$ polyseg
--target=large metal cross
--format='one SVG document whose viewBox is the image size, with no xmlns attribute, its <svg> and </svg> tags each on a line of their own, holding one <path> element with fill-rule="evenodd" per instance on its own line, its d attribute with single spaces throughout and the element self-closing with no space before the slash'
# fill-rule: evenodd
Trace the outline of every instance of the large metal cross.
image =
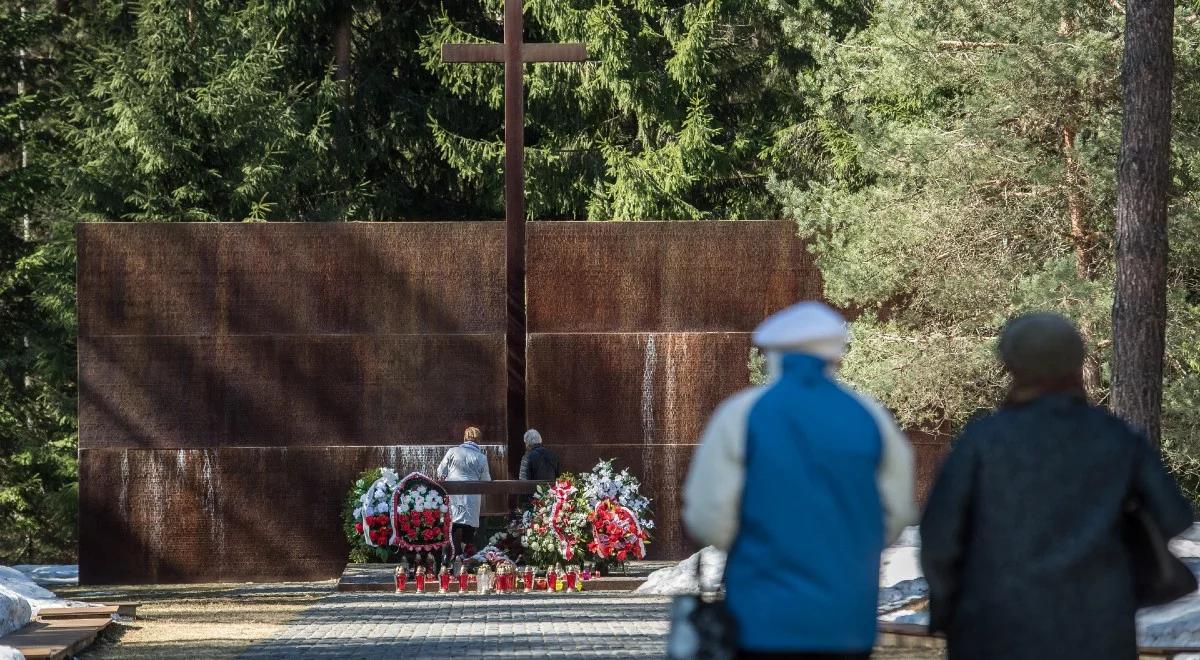
<svg viewBox="0 0 1200 660">
<path fill-rule="evenodd" d="M 526 420 L 526 290 L 524 184 L 524 97 L 523 64 L 529 62 L 580 62 L 588 60 L 584 44 L 525 43 L 523 39 L 523 9 L 521 0 L 504 0 L 503 44 L 444 44 L 441 52 L 443 63 L 504 63 L 504 131 L 505 153 L 504 165 L 505 183 L 507 314 L 506 336 L 507 396 L 507 439 L 509 468 L 514 474 L 521 457 Z"/>
</svg>

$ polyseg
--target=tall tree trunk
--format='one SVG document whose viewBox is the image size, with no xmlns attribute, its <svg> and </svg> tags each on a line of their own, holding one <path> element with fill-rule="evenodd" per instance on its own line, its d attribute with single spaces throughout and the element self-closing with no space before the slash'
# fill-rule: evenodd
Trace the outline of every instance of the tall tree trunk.
<svg viewBox="0 0 1200 660">
<path fill-rule="evenodd" d="M 1084 205 L 1084 199 L 1080 191 L 1083 184 L 1079 165 L 1075 158 L 1075 151 L 1077 130 L 1073 122 L 1068 120 L 1061 129 L 1061 146 L 1066 176 L 1066 197 L 1071 239 L 1075 255 L 1076 276 L 1082 281 L 1090 281 L 1094 275 L 1093 267 L 1095 244 L 1094 235 L 1087 223 Z M 1101 367 L 1099 359 L 1095 352 L 1090 351 L 1083 365 L 1083 377 L 1084 385 L 1089 395 L 1097 396 L 1101 389 Z M 1093 344 L 1095 333 L 1090 324 L 1081 323 L 1080 330 L 1085 340 L 1089 345 Z"/>
<path fill-rule="evenodd" d="M 337 14 L 334 38 L 335 80 L 342 82 L 349 81 L 351 73 L 351 47 L 353 8 L 348 0 L 339 9 Z"/>
<path fill-rule="evenodd" d="M 1161 403 L 1166 314 L 1167 206 L 1173 62 L 1172 42 L 1173 0 L 1127 0 L 1124 58 L 1122 72 L 1124 101 L 1116 219 L 1116 287 L 1113 311 L 1113 404 L 1115 411 L 1157 443 L 1161 434 Z"/>
</svg>

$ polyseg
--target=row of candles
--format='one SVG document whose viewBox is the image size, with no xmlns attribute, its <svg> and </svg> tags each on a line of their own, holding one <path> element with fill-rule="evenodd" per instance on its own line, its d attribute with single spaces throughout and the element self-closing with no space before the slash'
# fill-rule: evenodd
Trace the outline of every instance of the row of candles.
<svg viewBox="0 0 1200 660">
<path fill-rule="evenodd" d="M 469 593 L 472 583 L 478 594 L 495 593 L 499 594 L 514 593 L 519 589 L 526 593 L 537 591 L 551 592 L 564 590 L 569 593 L 583 589 L 583 583 L 595 577 L 590 565 L 586 565 L 581 569 L 576 566 L 569 566 L 565 571 L 560 564 L 544 571 L 544 577 L 538 575 L 533 567 L 518 567 L 511 563 L 502 563 L 494 571 L 486 564 L 481 565 L 473 576 L 464 567 L 460 568 L 457 576 L 453 576 L 449 568 L 443 566 L 434 579 L 434 573 L 426 570 L 424 566 L 418 566 L 413 579 L 416 593 L 426 593 L 436 584 L 438 593 L 448 593 L 456 583 L 458 594 Z M 403 592 L 407 586 L 409 577 L 407 567 L 403 565 L 395 569 L 395 586 L 397 592 Z"/>
</svg>

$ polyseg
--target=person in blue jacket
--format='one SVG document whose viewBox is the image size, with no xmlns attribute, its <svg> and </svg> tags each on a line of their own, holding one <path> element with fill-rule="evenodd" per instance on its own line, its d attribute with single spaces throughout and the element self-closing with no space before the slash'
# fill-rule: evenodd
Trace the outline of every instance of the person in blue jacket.
<svg viewBox="0 0 1200 660">
<path fill-rule="evenodd" d="M 879 403 L 840 384 L 834 374 L 848 346 L 847 322 L 836 312 L 820 302 L 803 302 L 775 314 L 758 326 L 752 340 L 767 356 L 770 383 L 735 394 L 717 407 L 705 430 L 684 485 L 684 522 L 693 540 L 727 550 L 726 603 L 737 625 L 739 657 L 868 658 L 875 643 L 880 554 L 916 516 L 911 446 L 890 415 Z"/>
</svg>

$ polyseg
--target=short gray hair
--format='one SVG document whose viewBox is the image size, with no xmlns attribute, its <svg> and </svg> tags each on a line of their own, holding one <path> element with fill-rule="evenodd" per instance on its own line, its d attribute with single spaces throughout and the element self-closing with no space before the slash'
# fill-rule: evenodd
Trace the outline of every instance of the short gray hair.
<svg viewBox="0 0 1200 660">
<path fill-rule="evenodd" d="M 534 429 L 529 429 L 524 435 L 524 443 L 527 445 L 537 445 L 542 443 L 542 438 L 539 432 Z"/>
</svg>

